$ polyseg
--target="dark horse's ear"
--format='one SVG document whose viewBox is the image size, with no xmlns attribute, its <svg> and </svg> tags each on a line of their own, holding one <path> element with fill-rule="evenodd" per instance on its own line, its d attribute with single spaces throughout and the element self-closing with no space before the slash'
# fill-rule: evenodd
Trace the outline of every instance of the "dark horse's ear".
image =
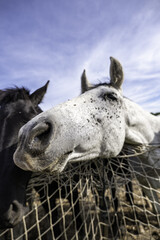
<svg viewBox="0 0 160 240">
<path fill-rule="evenodd" d="M 120 90 L 124 79 L 123 69 L 122 66 L 119 61 L 112 57 L 110 57 L 111 64 L 110 65 L 110 82 L 112 86 L 119 90 L 119 88 Z"/>
<path fill-rule="evenodd" d="M 49 79 L 46 84 L 42 87 L 33 92 L 30 96 L 30 99 L 34 105 L 36 105 L 40 104 L 43 99 L 44 96 L 47 90 L 49 82 Z"/>
</svg>

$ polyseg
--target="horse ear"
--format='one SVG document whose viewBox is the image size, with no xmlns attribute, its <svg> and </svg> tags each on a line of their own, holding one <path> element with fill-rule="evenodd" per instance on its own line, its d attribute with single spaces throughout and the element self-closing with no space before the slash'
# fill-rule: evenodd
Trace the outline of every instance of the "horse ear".
<svg viewBox="0 0 160 240">
<path fill-rule="evenodd" d="M 110 57 L 111 64 L 110 65 L 110 82 L 112 86 L 119 90 L 119 88 L 120 90 L 124 79 L 123 69 L 122 66 L 119 61 L 115 59 L 112 57 Z"/>
<path fill-rule="evenodd" d="M 30 96 L 30 100 L 34 103 L 33 104 L 37 105 L 40 104 L 43 99 L 44 96 L 47 90 L 49 82 L 49 79 L 46 84 L 42 87 L 33 92 Z"/>
<path fill-rule="evenodd" d="M 84 70 L 81 77 L 81 93 L 83 93 L 89 90 L 90 87 L 91 89 L 92 85 L 93 84 L 90 84 L 86 76 L 86 71 Z"/>
</svg>

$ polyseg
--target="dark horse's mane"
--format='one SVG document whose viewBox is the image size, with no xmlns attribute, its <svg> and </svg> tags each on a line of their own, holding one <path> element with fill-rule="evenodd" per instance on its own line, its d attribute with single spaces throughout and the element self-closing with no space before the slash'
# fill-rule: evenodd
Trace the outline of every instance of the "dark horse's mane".
<svg viewBox="0 0 160 240">
<path fill-rule="evenodd" d="M 0 91 L 0 104 L 3 105 L 4 105 L 11 102 L 15 102 L 20 99 L 25 100 L 26 100 L 30 97 L 29 96 L 30 91 L 26 88 L 22 87 L 23 88 L 14 87 L 16 88 L 8 88 L 2 91 Z"/>
</svg>

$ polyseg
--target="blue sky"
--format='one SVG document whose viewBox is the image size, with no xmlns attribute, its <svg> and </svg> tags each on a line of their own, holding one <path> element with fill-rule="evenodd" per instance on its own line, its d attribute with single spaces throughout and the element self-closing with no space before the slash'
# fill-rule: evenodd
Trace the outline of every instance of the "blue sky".
<svg viewBox="0 0 160 240">
<path fill-rule="evenodd" d="M 125 80 L 123 89 L 124 95 L 136 102 L 149 111 L 155 112 L 160 111 L 160 4 L 160 0 L 70 0 L 0 0 L 0 89 L 11 87 L 15 85 L 28 87 L 32 91 L 41 86 L 49 79 L 51 81 L 47 94 L 41 107 L 44 111 L 57 104 L 72 98 L 80 94 L 80 77 L 83 69 L 86 69 L 89 80 L 94 83 L 101 81 L 107 80 L 109 76 L 109 57 L 112 56 L 118 59 L 122 64 L 124 68 Z"/>
</svg>

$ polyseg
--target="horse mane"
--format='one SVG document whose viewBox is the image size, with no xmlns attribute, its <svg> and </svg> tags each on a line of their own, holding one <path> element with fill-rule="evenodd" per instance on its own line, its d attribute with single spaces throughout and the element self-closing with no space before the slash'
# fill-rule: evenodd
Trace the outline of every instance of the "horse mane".
<svg viewBox="0 0 160 240">
<path fill-rule="evenodd" d="M 0 91 L 0 103 L 1 105 L 5 104 L 4 105 L 11 102 L 15 102 L 20 99 L 25 100 L 29 99 L 29 95 L 30 91 L 26 88 L 22 87 L 23 88 L 18 88 L 17 86 L 13 88 L 8 88 L 4 90 Z"/>
<path fill-rule="evenodd" d="M 94 84 L 90 86 L 88 90 L 90 90 L 96 88 L 100 86 L 109 86 L 110 88 L 111 84 L 110 83 L 104 82 L 99 82 L 98 84 Z"/>
</svg>

